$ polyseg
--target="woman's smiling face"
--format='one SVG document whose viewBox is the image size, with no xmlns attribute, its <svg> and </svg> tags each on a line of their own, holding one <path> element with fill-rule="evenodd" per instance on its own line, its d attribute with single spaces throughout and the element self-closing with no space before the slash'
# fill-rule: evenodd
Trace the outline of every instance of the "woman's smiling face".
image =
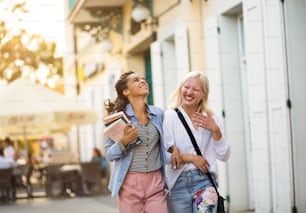
<svg viewBox="0 0 306 213">
<path fill-rule="evenodd" d="M 198 105 L 203 98 L 204 96 L 202 85 L 202 84 L 199 78 L 190 78 L 186 80 L 181 89 L 182 100 L 182 104 L 186 106 L 193 106 L 191 107 L 198 106 Z"/>
<path fill-rule="evenodd" d="M 127 90 L 129 95 L 137 96 L 138 95 L 148 95 L 149 93 L 149 86 L 145 79 L 136 73 L 134 73 L 128 76 L 127 87 L 128 88 Z"/>
</svg>

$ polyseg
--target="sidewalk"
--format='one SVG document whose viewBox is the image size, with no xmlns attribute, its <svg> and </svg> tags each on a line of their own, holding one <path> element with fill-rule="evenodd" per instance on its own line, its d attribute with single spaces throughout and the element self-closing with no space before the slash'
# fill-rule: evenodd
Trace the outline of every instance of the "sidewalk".
<svg viewBox="0 0 306 213">
<path fill-rule="evenodd" d="M 0 204 L 0 212 L 3 213 L 69 213 L 82 213 L 86 212 L 95 213 L 119 213 L 116 203 L 115 199 L 108 195 L 103 195 L 105 196 L 89 197 L 62 198 L 60 199 L 38 198 L 34 198 L 33 200 L 22 199 L 18 199 L 15 203 L 5 204 L 6 205 Z"/>
</svg>

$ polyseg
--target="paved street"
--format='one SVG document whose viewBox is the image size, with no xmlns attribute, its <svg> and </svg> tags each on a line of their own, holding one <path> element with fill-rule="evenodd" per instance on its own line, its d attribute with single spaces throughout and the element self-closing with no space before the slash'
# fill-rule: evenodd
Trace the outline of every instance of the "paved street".
<svg viewBox="0 0 306 213">
<path fill-rule="evenodd" d="M 0 204 L 0 212 L 3 213 L 63 213 L 82 213 L 86 212 L 93 213 L 119 213 L 119 212 L 116 206 L 116 200 L 107 194 L 103 196 L 91 197 L 86 197 L 64 198 L 60 199 L 38 198 L 34 198 L 33 200 L 21 199 L 17 199 L 16 203 L 6 204 Z"/>
</svg>

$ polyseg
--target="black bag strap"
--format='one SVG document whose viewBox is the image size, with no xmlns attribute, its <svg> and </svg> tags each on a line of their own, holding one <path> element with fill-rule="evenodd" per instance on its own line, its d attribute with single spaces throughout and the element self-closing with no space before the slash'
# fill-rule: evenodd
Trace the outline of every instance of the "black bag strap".
<svg viewBox="0 0 306 213">
<path fill-rule="evenodd" d="M 198 155 L 202 156 L 202 154 L 197 144 L 193 134 L 186 121 L 183 115 L 179 109 L 177 108 L 175 108 L 175 110 L 177 113 L 187 132 L 195 149 L 195 151 L 196 151 Z M 208 170 L 207 173 L 206 173 L 208 177 L 212 183 L 214 188 L 215 188 L 217 194 L 219 197 L 219 193 L 216 185 L 214 181 L 210 172 Z"/>
</svg>

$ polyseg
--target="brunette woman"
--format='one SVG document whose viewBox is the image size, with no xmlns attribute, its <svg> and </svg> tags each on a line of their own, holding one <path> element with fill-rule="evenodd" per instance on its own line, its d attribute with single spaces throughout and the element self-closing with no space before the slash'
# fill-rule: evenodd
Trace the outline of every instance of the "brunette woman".
<svg viewBox="0 0 306 213">
<path fill-rule="evenodd" d="M 133 71 L 129 71 L 121 75 L 115 86 L 116 87 L 117 97 L 113 103 L 108 99 L 105 103 L 105 107 L 108 113 L 112 113 L 121 111 L 125 112 L 131 123 L 126 125 L 123 136 L 120 141 L 114 141 L 109 138 L 106 139 L 105 149 L 106 151 L 106 158 L 110 161 L 114 161 L 114 165 L 109 185 L 112 196 L 117 197 L 118 206 L 121 213 L 150 213 L 156 212 L 163 213 L 167 213 L 166 192 L 165 190 L 166 184 L 164 177 L 165 155 L 162 136 L 162 131 L 163 111 L 157 107 L 146 104 L 146 98 L 149 93 L 149 85 L 143 77 Z"/>
</svg>

